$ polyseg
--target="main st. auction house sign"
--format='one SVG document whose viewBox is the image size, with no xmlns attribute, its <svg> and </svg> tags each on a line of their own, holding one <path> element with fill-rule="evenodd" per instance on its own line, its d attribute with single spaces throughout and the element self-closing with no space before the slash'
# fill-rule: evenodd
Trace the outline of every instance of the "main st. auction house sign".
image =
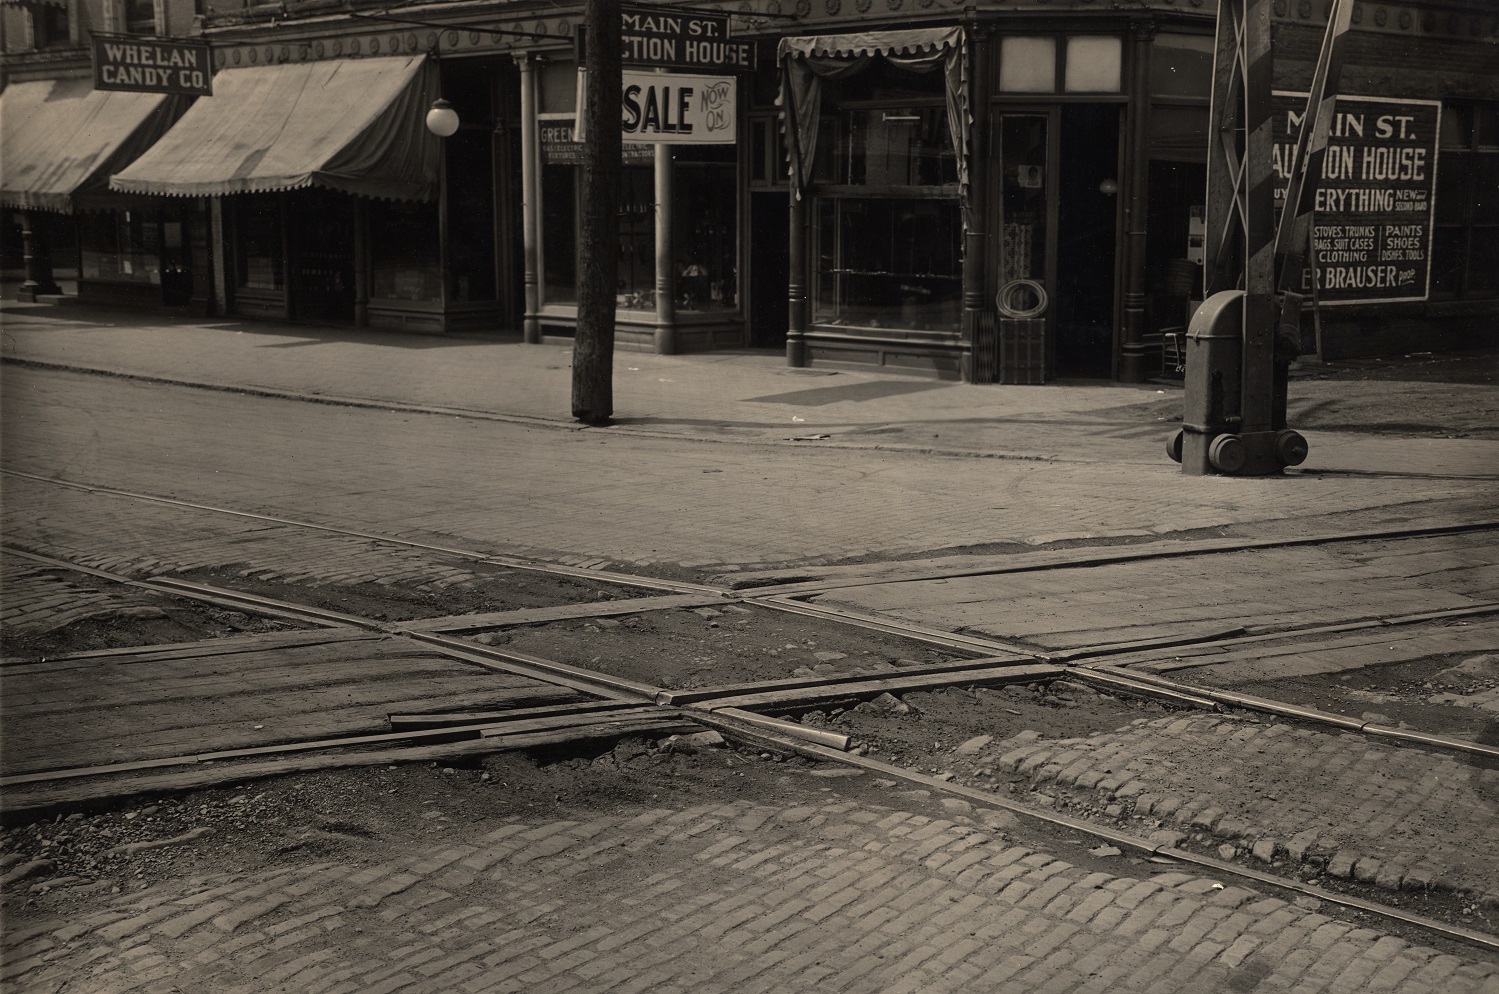
<svg viewBox="0 0 1499 994">
<path fill-rule="evenodd" d="M 94 89 L 102 90 L 207 96 L 212 95 L 212 73 L 209 47 L 207 43 L 105 36 L 94 34 L 93 42 Z"/>
<path fill-rule="evenodd" d="M 1311 260 L 1301 288 L 1324 305 L 1423 300 L 1428 296 L 1440 102 L 1338 96 L 1313 210 Z M 1277 92 L 1274 96 L 1274 168 L 1276 177 L 1284 183 L 1305 109 L 1307 95 Z M 1284 191 L 1277 187 L 1277 212 Z"/>
</svg>

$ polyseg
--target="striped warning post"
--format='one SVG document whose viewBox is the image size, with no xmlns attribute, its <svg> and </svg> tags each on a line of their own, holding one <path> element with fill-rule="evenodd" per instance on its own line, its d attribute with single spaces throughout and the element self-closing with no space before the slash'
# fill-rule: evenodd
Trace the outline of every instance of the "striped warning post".
<svg viewBox="0 0 1499 994">
<path fill-rule="evenodd" d="M 1306 109 L 1293 154 L 1282 215 L 1276 239 L 1275 252 L 1280 268 L 1277 284 L 1282 290 L 1292 290 L 1300 279 L 1305 263 L 1314 204 L 1327 148 L 1343 61 L 1345 41 L 1350 25 L 1354 0 L 1333 0 Z"/>
<path fill-rule="evenodd" d="M 1272 113 L 1273 80 L 1270 19 L 1273 0 L 1247 0 L 1243 9 L 1242 43 L 1243 47 L 1245 153 L 1244 162 L 1244 290 L 1241 434 L 1269 431 L 1272 419 L 1273 347 L 1279 312 L 1275 296 L 1275 235 L 1274 196 L 1278 181 L 1272 166 L 1274 141 Z"/>
</svg>

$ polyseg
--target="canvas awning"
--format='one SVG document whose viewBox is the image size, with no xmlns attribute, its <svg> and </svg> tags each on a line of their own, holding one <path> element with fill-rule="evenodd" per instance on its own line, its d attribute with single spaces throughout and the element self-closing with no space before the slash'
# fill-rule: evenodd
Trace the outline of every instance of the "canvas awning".
<svg viewBox="0 0 1499 994">
<path fill-rule="evenodd" d="M 107 193 L 109 175 L 127 165 L 162 135 L 185 107 L 188 99 L 159 94 L 95 91 L 91 77 L 15 82 L 0 92 L 0 202 L 8 206 L 70 213 Z"/>
<path fill-rule="evenodd" d="M 948 124 L 956 156 L 960 195 L 967 224 L 970 206 L 967 192 L 969 177 L 968 152 L 971 124 L 963 29 L 959 27 L 834 35 L 786 37 L 779 42 L 778 58 L 782 70 L 779 102 L 785 113 L 793 195 L 799 198 L 812 176 L 821 112 L 821 78 L 840 78 L 859 72 L 871 58 L 880 58 L 916 73 L 941 70 L 944 76 Z"/>
<path fill-rule="evenodd" d="M 364 196 L 400 200 L 431 200 L 437 196 L 440 140 L 424 127 L 425 112 L 437 95 L 436 66 L 424 55 L 290 64 L 222 70 L 214 76 L 214 96 L 201 98 L 164 137 L 134 163 L 111 178 L 111 188 L 124 192 L 178 196 L 205 196 L 286 190 L 315 186 Z"/>
</svg>

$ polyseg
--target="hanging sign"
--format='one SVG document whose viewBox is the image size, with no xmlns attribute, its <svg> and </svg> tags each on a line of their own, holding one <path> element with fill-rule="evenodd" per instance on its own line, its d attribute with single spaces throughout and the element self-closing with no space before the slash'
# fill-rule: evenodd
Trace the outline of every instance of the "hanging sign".
<svg viewBox="0 0 1499 994">
<path fill-rule="evenodd" d="M 621 62 L 627 66 L 747 72 L 754 70 L 756 49 L 753 42 L 730 39 L 730 15 L 698 11 L 684 12 L 662 7 L 640 7 L 624 4 L 621 8 Z"/>
<path fill-rule="evenodd" d="M 627 70 L 622 73 L 621 101 L 623 140 L 628 143 L 711 144 L 734 144 L 737 132 L 737 98 L 735 77 L 727 77 L 635 72 Z"/>
<path fill-rule="evenodd" d="M 207 96 L 212 95 L 212 74 L 210 51 L 208 43 L 95 35 L 93 40 L 94 89 L 102 90 Z"/>
<path fill-rule="evenodd" d="M 1436 101 L 1338 96 L 1314 206 L 1308 269 L 1301 291 L 1315 297 L 1323 305 L 1426 300 L 1428 293 L 1435 192 L 1440 104 Z M 1305 94 L 1275 92 L 1273 99 L 1275 136 L 1274 163 L 1278 215 L 1307 98 Z"/>
</svg>

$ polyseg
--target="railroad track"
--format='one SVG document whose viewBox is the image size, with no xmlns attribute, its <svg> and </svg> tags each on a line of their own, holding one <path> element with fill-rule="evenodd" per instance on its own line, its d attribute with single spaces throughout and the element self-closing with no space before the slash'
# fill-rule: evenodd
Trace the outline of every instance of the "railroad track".
<svg viewBox="0 0 1499 994">
<path fill-rule="evenodd" d="M 1499 602 L 1380 618 L 1356 618 L 1271 632 L 1250 632 L 1241 627 L 1189 631 L 1156 639 L 1046 651 L 1031 643 L 949 631 L 815 601 L 844 587 L 1006 573 L 1006 569 L 924 569 L 872 580 L 866 575 L 732 589 L 417 542 L 397 537 L 123 491 L 58 483 L 74 489 L 463 558 L 513 569 L 636 588 L 648 593 L 632 600 L 558 606 L 551 616 L 594 618 L 702 605 L 740 603 L 912 639 L 967 657 L 958 661 L 892 672 L 853 671 L 680 691 L 604 674 L 551 659 L 496 648 L 462 637 L 467 632 L 535 622 L 536 610 L 392 621 L 348 614 L 223 586 L 100 569 L 8 545 L 4 554 L 165 595 L 293 621 L 316 629 L 279 637 L 282 642 L 378 640 L 392 642 L 460 664 L 570 692 L 579 699 L 541 706 L 443 715 L 391 713 L 390 732 L 305 739 L 266 746 L 178 752 L 142 760 L 34 770 L 0 777 L 11 811 L 24 811 L 28 791 L 42 798 L 104 796 L 120 789 L 167 789 L 171 784 L 222 782 L 289 769 L 491 751 L 629 734 L 664 734 L 706 726 L 747 741 L 829 762 L 842 762 L 1098 837 L 1112 844 L 1311 895 L 1496 951 L 1499 939 L 1223 860 L 1216 860 L 1015 802 L 995 793 L 937 779 L 848 751 L 849 737 L 770 716 L 838 702 L 935 687 L 1044 682 L 1065 677 L 1120 694 L 1154 698 L 1184 709 L 1258 711 L 1315 727 L 1392 740 L 1408 747 L 1464 756 L 1476 764 L 1499 761 L 1499 747 L 1235 692 L 1189 685 L 1162 675 L 1115 664 L 1163 658 L 1183 646 L 1242 647 L 1256 642 L 1499 615 Z M 1109 563 L 1238 554 L 1247 543 L 1211 542 L 1175 549 L 1117 549 L 1059 555 L 1049 564 L 1027 563 L 1023 572 L 1074 569 Z M 1442 527 L 1341 533 L 1268 543 L 1262 547 L 1423 538 L 1499 529 L 1496 521 Z M 111 650 L 34 663 L 7 663 L 6 672 L 119 659 L 129 651 Z M 158 647 L 134 652 L 206 653 L 207 647 Z"/>
</svg>

